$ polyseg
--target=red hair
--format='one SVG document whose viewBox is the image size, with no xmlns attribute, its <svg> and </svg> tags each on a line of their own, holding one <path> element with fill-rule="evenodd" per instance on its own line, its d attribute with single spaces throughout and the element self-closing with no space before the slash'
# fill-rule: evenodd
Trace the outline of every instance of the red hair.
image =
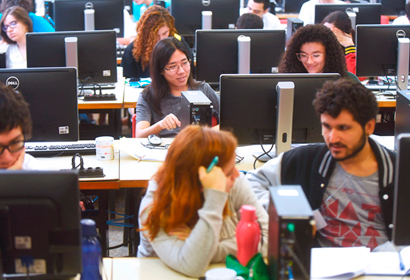
<svg viewBox="0 0 410 280">
<path fill-rule="evenodd" d="M 204 199 L 201 185 L 198 174 L 198 170 L 200 166 L 208 166 L 216 155 L 219 157 L 219 161 L 218 166 L 223 167 L 230 161 L 235 154 L 235 150 L 237 145 L 237 140 L 230 132 L 214 130 L 208 127 L 204 127 L 193 125 L 187 127 L 180 132 L 175 139 L 170 147 L 165 161 L 154 177 L 158 185 L 157 191 L 155 192 L 151 211 L 148 216 L 143 230 L 148 230 L 150 240 L 154 239 L 162 227 L 166 233 L 178 226 L 186 225 L 192 228 L 198 220 L 198 211 L 203 205 Z M 228 207 L 226 204 L 223 215 L 225 216 L 229 214 Z"/>
</svg>

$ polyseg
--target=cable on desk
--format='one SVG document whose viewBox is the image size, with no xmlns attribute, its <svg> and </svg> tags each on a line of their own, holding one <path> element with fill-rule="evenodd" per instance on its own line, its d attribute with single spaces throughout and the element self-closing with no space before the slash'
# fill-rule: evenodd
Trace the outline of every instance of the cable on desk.
<svg viewBox="0 0 410 280">
<path fill-rule="evenodd" d="M 255 158 L 253 165 L 253 168 L 256 169 L 256 163 L 259 159 L 260 158 L 265 155 L 267 155 L 271 160 L 272 158 L 269 154 L 273 148 L 275 144 L 275 139 L 273 136 L 273 141 L 271 146 L 269 150 L 267 151 L 266 152 L 263 146 L 261 136 L 260 136 L 258 131 L 257 131 L 260 144 L 261 147 L 263 151 L 263 153 L 259 155 L 259 156 Z"/>
</svg>

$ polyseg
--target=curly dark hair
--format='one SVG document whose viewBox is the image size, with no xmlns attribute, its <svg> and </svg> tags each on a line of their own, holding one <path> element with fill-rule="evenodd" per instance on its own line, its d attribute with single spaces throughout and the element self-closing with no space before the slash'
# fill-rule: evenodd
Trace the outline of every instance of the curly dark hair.
<svg viewBox="0 0 410 280">
<path fill-rule="evenodd" d="M 26 140 L 31 137 L 32 124 L 31 117 L 28 104 L 20 93 L 0 82 L 0 133 L 6 133 L 10 131 L 15 128 L 20 127 Z"/>
<path fill-rule="evenodd" d="M 2 13 L 9 8 L 13 6 L 19 6 L 25 9 L 28 13 L 33 12 L 33 4 L 31 0 L 3 0 L 0 5 L 0 13 Z"/>
<path fill-rule="evenodd" d="M 299 28 L 292 37 L 288 45 L 279 65 L 279 73 L 308 73 L 301 61 L 299 61 L 296 55 L 300 50 L 303 44 L 312 42 L 321 43 L 325 48 L 326 53 L 325 56 L 325 66 L 323 70 L 324 73 L 339 73 L 342 77 L 346 77 L 346 63 L 343 51 L 338 40 L 331 30 L 325 26 L 318 24 L 314 25 L 309 25 Z"/>
<path fill-rule="evenodd" d="M 168 11 L 163 7 L 157 5 L 153 5 L 146 10 L 138 22 L 137 27 L 137 36 L 134 41 L 133 48 L 133 56 L 136 61 L 141 61 L 141 64 L 144 71 L 149 64 L 152 51 L 157 41 L 158 30 L 165 25 L 169 27 L 170 31 L 169 36 L 174 36 L 177 32 L 175 28 L 174 19 Z"/>
<path fill-rule="evenodd" d="M 163 115 L 160 105 L 161 101 L 168 98 L 171 90 L 167 81 L 162 74 L 172 55 L 178 50 L 182 51 L 189 60 L 190 56 L 189 52 L 183 43 L 174 37 L 169 37 L 161 40 L 156 44 L 152 52 L 152 58 L 150 64 L 150 74 L 152 81 L 142 92 L 142 96 L 154 111 L 161 116 Z M 187 83 L 190 88 L 197 89 L 198 85 L 203 83 L 195 81 L 192 76 L 192 71 L 190 72 Z"/>
<path fill-rule="evenodd" d="M 348 110 L 352 115 L 354 120 L 358 122 L 363 128 L 371 120 L 376 118 L 378 111 L 378 104 L 374 94 L 368 89 L 360 83 L 354 82 L 344 78 L 333 81 L 326 82 L 322 88 L 316 93 L 316 97 L 313 102 L 316 112 L 319 116 L 324 113 L 328 114 L 333 118 L 337 118 L 342 110 Z"/>
<path fill-rule="evenodd" d="M 237 30 L 238 29 L 263 29 L 264 24 L 262 18 L 259 16 L 255 14 L 251 13 L 245 13 L 239 17 L 236 23 Z"/>
<path fill-rule="evenodd" d="M 328 23 L 330 23 L 343 32 L 351 35 L 352 37 L 353 43 L 355 43 L 355 30 L 352 28 L 351 21 L 347 13 L 343 11 L 335 11 L 326 16 L 323 20 L 321 24 Z"/>
<path fill-rule="evenodd" d="M 16 42 L 10 39 L 7 34 L 8 33 L 3 30 L 4 22 L 5 18 L 9 15 L 10 15 L 14 16 L 16 20 L 20 22 L 27 28 L 27 32 L 33 32 L 33 25 L 28 13 L 24 8 L 17 6 L 13 6 L 4 11 L 0 20 L 1 31 L 0 32 L 1 36 L 5 42 L 6 41 L 9 44 L 16 44 Z"/>
</svg>

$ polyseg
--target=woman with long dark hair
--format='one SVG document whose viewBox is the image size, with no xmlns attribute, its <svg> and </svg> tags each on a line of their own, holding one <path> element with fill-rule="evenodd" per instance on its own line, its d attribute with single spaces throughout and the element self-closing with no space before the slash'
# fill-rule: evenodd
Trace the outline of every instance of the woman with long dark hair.
<svg viewBox="0 0 410 280">
<path fill-rule="evenodd" d="M 155 46 L 152 52 L 150 63 L 150 70 L 152 82 L 141 94 L 138 99 L 136 109 L 136 126 L 135 133 L 136 137 L 146 137 L 151 134 L 156 134 L 167 137 L 174 137 L 180 130 L 181 91 L 196 90 L 201 91 L 211 100 L 213 107 L 213 116 L 219 118 L 219 98 L 209 85 L 205 83 L 195 81 L 192 76 L 189 54 L 183 43 L 174 37 L 169 37 L 159 41 Z"/>
</svg>

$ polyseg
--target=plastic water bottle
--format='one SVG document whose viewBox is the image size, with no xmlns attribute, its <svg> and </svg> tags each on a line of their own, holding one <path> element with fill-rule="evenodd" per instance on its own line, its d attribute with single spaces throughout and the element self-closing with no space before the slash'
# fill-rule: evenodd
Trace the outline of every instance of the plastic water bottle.
<svg viewBox="0 0 410 280">
<path fill-rule="evenodd" d="M 241 219 L 237 226 L 236 230 L 237 248 L 237 259 L 241 265 L 246 266 L 249 261 L 253 256 L 257 254 L 261 231 L 259 224 L 257 222 L 256 210 L 254 206 L 247 205 L 243 205 L 240 211 L 241 215 Z"/>
<path fill-rule="evenodd" d="M 82 257 L 83 271 L 81 275 L 81 280 L 102 280 L 100 269 L 100 265 L 102 265 L 102 251 L 100 243 L 97 236 L 96 225 L 94 220 L 88 219 L 81 219 L 82 237 Z"/>
</svg>

